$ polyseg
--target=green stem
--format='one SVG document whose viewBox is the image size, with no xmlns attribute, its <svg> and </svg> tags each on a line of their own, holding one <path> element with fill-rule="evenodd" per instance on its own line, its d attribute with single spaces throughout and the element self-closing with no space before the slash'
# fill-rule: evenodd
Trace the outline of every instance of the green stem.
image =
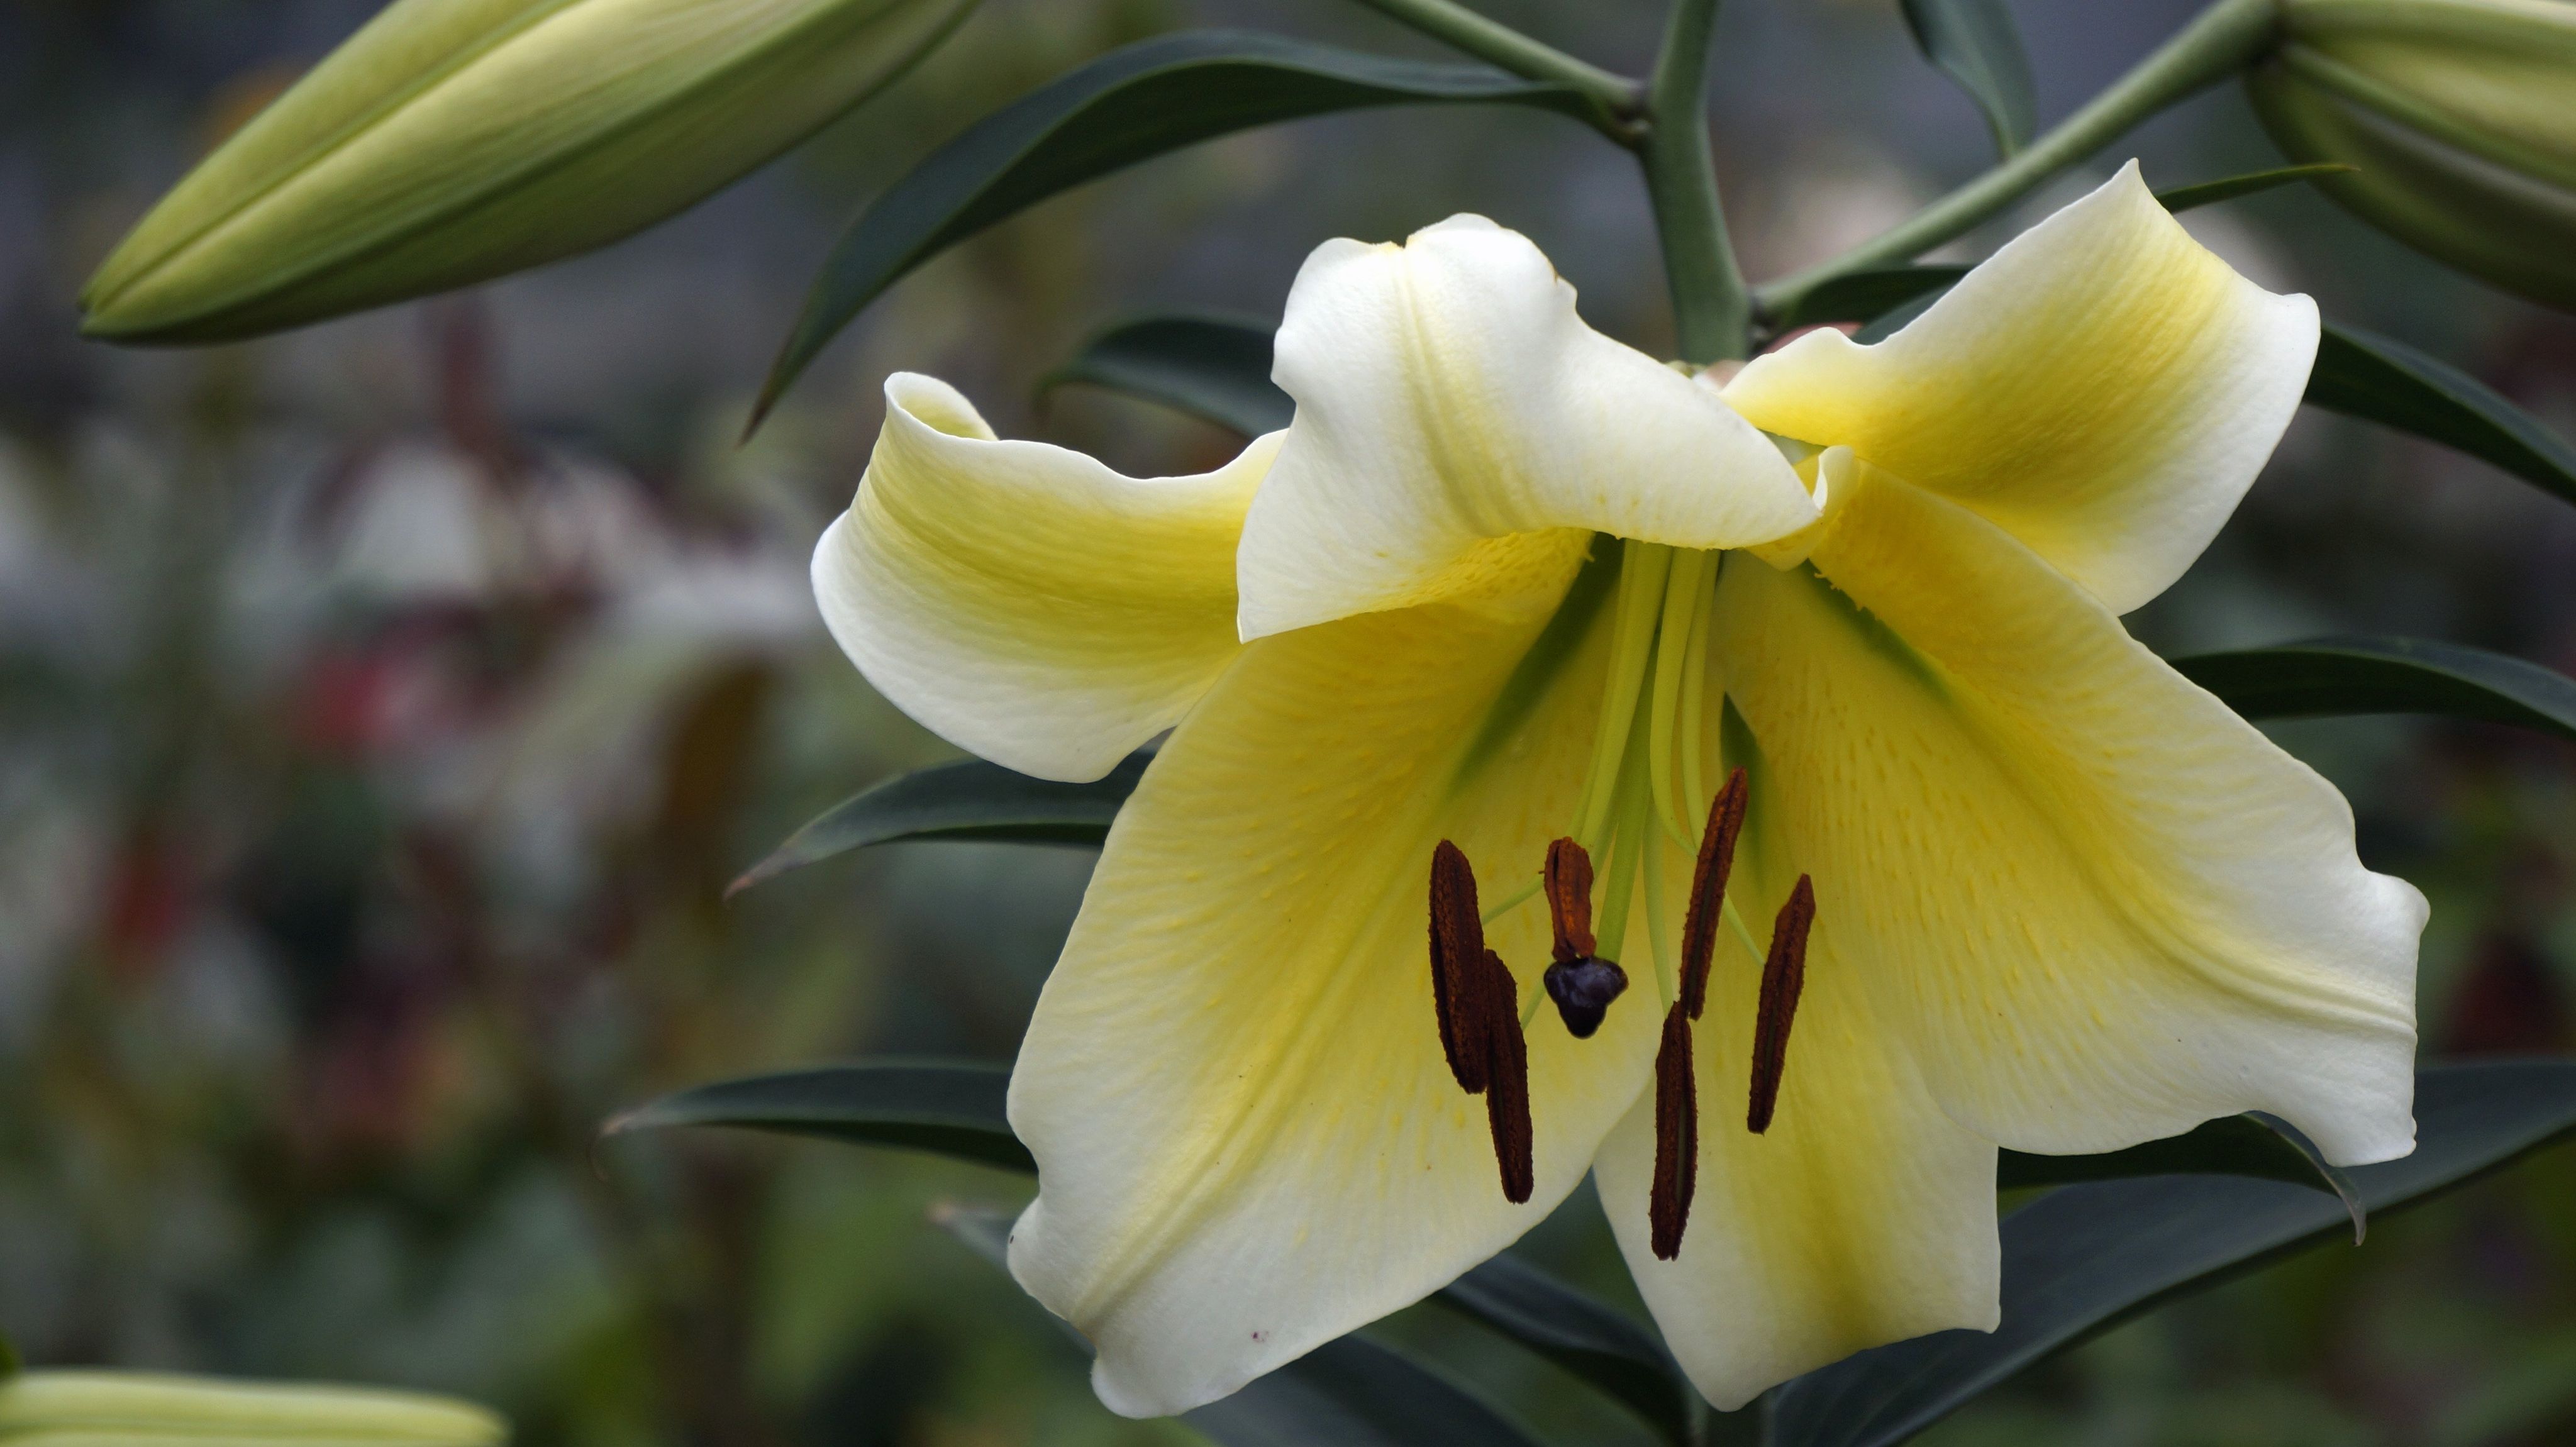
<svg viewBox="0 0 2576 1447">
<path fill-rule="evenodd" d="M 2153 114 L 2228 77 L 2265 53 L 2274 40 L 2279 0 L 2220 0 L 2092 101 L 2008 160 L 1935 202 L 1895 228 L 1841 256 L 1758 289 L 1755 300 L 1762 314 L 1775 316 L 1788 310 L 1819 283 L 1850 272 L 1903 263 L 1972 229 Z"/>
<path fill-rule="evenodd" d="M 1606 71 L 1536 40 L 1450 0 L 1360 0 L 1390 18 L 1523 78 L 1566 85 L 1599 102 L 1614 118 L 1625 119 L 1639 112 L 1645 97 L 1637 81 Z"/>
<path fill-rule="evenodd" d="M 1704 102 L 1709 43 L 1719 0 L 1675 0 L 1647 96 L 1648 125 L 1638 149 L 1667 272 L 1681 359 L 1699 365 L 1746 355 L 1752 304 L 1728 238 L 1711 156 Z"/>
</svg>

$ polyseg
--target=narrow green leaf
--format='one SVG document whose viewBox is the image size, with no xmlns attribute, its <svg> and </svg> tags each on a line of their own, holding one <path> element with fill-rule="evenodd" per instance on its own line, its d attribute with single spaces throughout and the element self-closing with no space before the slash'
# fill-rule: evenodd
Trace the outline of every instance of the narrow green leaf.
<svg viewBox="0 0 2576 1447">
<path fill-rule="evenodd" d="M 729 886 L 728 896 L 791 870 L 861 847 L 898 841 L 936 839 L 1098 846 L 1152 756 L 1140 751 L 1099 780 L 1079 785 L 1036 779 L 984 761 L 968 760 L 914 771 L 869 787 L 808 822 Z"/>
<path fill-rule="evenodd" d="M 826 343 L 884 289 L 941 250 L 1063 190 L 1189 145 L 1258 126 L 1356 108 L 1429 103 L 1507 103 L 1535 106 L 1594 122 L 1604 119 L 1594 103 L 1569 87 L 1525 81 L 1488 67 L 1404 61 L 1258 33 L 1206 30 L 1157 37 L 1107 54 L 976 123 L 928 157 L 874 201 L 836 245 L 810 292 L 802 315 L 774 365 L 755 409 L 754 424 Z"/>
<path fill-rule="evenodd" d="M 1035 1171 L 1035 1161 L 1009 1128 L 1005 1109 L 1009 1068 L 973 1062 L 883 1061 L 793 1071 L 703 1085 L 665 1097 L 614 1117 L 601 1128 L 603 1136 L 675 1126 L 726 1126 L 825 1138 L 847 1142 L 922 1150 L 1025 1172 Z"/>
<path fill-rule="evenodd" d="M 2016 1212 L 2003 1223 L 2002 1323 L 1994 1333 L 1950 1331 L 1874 1349 L 1779 1387 L 1773 1408 L 1778 1441 L 1804 1447 L 1893 1447 L 2024 1368 L 2177 1295 L 2216 1284 L 2271 1260 L 2342 1235 L 2346 1211 L 2317 1193 L 2266 1180 L 2182 1174 L 2068 1186 Z M 2348 1171 L 2364 1205 L 2380 1214 L 2428 1199 L 2576 1131 L 2576 1062 L 2531 1061 L 2434 1067 L 2417 1076 L 2418 1148 L 2408 1158 Z"/>
<path fill-rule="evenodd" d="M 2154 193 L 2155 199 L 2171 213 L 2177 214 L 2200 207 L 2239 198 L 2287 185 L 2350 172 L 2358 169 L 2348 164 L 2329 162 L 2292 166 L 2256 172 Z"/>
<path fill-rule="evenodd" d="M 1118 325 L 1091 338 L 1073 358 L 1040 380 L 1041 395 L 1059 386 L 1076 383 L 1092 385 L 1155 401 L 1251 437 L 1286 427 L 1293 416 L 1294 402 L 1271 379 L 1273 326 L 1216 317 L 1172 316 L 1145 318 Z"/>
<path fill-rule="evenodd" d="M 2265 1113 L 2255 1112 L 2208 1121 L 2188 1133 L 2117 1151 L 2090 1155 L 2036 1155 L 2006 1150 L 1999 1153 L 1998 1189 L 2053 1186 L 2163 1174 L 2231 1175 L 2282 1181 L 2335 1196 L 2350 1214 L 2355 1245 L 2366 1238 L 2367 1212 L 2345 1171 L 2326 1162 L 2310 1141 L 2283 1120 Z"/>
<path fill-rule="evenodd" d="M 2173 667 L 2249 719 L 2396 713 L 2426 714 L 2507 724 L 2576 740 L 2576 680 L 2519 659 L 2460 645 L 2406 638 L 2330 638 L 2276 647 L 2192 656 L 2173 660 Z"/>
<path fill-rule="evenodd" d="M 1911 301 L 1947 288 L 1967 273 L 1964 266 L 1921 265 L 1857 271 L 1830 278 L 1798 297 L 1790 308 L 1771 321 L 1771 332 L 1781 334 L 1812 325 L 1845 322 L 1870 322 Z"/>
<path fill-rule="evenodd" d="M 1918 46 L 1931 62 L 1961 86 L 1982 113 L 2001 155 L 2009 157 L 2028 143 L 2036 129 L 2035 90 L 2025 50 L 2005 0 L 1902 0 L 1903 15 Z"/>
<path fill-rule="evenodd" d="M 2566 501 L 2576 502 L 2576 448 L 2473 377 L 2401 342 L 2354 328 L 2328 325 L 2304 399 L 2313 404 L 2421 436 L 2477 457 Z"/>
<path fill-rule="evenodd" d="M 1436 1295 L 1434 1301 L 1472 1318 L 1552 1362 L 1629 1408 L 1675 1444 L 1692 1443 L 1701 1409 L 1698 1396 L 1660 1341 L 1632 1318 L 1506 1252 L 1473 1269 Z"/>
<path fill-rule="evenodd" d="M 1334 1340 L 1250 1383 L 1231 1396 L 1182 1414 L 1181 1420 L 1225 1447 L 1509 1447 L 1535 1447 L 1530 1438 L 1488 1403 L 1402 1353 L 1355 1335 Z M 1010 1216 L 950 1206 L 934 1215 L 938 1224 L 995 1265 L 1006 1266 Z"/>
</svg>

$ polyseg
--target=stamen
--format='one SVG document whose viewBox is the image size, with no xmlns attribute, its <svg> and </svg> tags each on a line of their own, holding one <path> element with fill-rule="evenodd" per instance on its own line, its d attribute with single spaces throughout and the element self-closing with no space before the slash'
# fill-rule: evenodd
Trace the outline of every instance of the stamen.
<svg viewBox="0 0 2576 1447">
<path fill-rule="evenodd" d="M 1544 989 L 1557 1006 L 1568 1033 L 1580 1040 L 1595 1034 L 1609 1006 L 1625 989 L 1629 980 L 1619 964 L 1596 957 L 1597 942 L 1591 928 L 1592 867 L 1588 853 L 1572 838 L 1559 838 L 1550 845 L 1544 873 L 1554 935 L 1554 961 L 1543 975 Z"/>
<path fill-rule="evenodd" d="M 1430 874 L 1430 959 L 1438 1030 L 1445 1057 L 1459 1086 L 1469 1094 L 1483 1093 L 1487 1084 L 1487 1047 L 1482 1034 L 1487 1013 L 1477 998 L 1490 977 L 1482 965 L 1486 952 L 1472 869 L 1461 849 L 1444 839 L 1435 847 Z"/>
<path fill-rule="evenodd" d="M 1711 646 L 1717 583 L 1727 565 L 1727 553 L 1713 555 L 1692 605 L 1692 624 L 1685 643 L 1685 668 L 1682 682 L 1678 731 L 1683 793 L 1682 806 L 1686 813 L 1698 813 L 1703 794 L 1705 742 L 1703 727 L 1707 663 Z"/>
<path fill-rule="evenodd" d="M 1684 918 L 1679 997 L 1693 1020 L 1699 1019 L 1705 1009 L 1706 989 L 1726 886 L 1730 875 L 1737 840 L 1745 818 L 1749 792 L 1746 771 L 1740 767 L 1733 770 L 1710 810 L 1700 844 Z"/>
<path fill-rule="evenodd" d="M 1775 1112 L 1793 1018 L 1803 987 L 1806 948 L 1815 910 L 1810 877 L 1802 874 L 1778 917 L 1762 979 L 1753 1052 L 1752 1077 L 1747 1127 L 1754 1134 L 1766 1132 Z"/>
<path fill-rule="evenodd" d="M 1575 835 L 1596 850 L 1606 847 L 1614 808 L 1622 791 L 1624 765 L 1633 751 L 1629 739 L 1640 695 L 1645 689 L 1673 549 L 1629 540 L 1625 541 L 1615 616 L 1612 661 Z"/>
<path fill-rule="evenodd" d="M 1534 1189 L 1533 1144 L 1525 1041 L 1518 1012 L 1518 984 L 1500 957 L 1484 945 L 1472 867 L 1454 843 L 1443 839 L 1434 850 L 1430 879 L 1430 951 L 1437 1022 L 1443 1049 L 1455 1079 L 1468 1094 L 1484 1094 L 1505 1199 L 1517 1204 L 1529 1200 Z"/>
<path fill-rule="evenodd" d="M 1655 1125 L 1656 1152 L 1649 1208 L 1652 1253 L 1660 1260 L 1671 1260 L 1678 1256 L 1695 1189 L 1697 1148 L 1697 1105 L 1692 1063 L 1691 1028 L 1683 1006 L 1677 1001 L 1666 1016 L 1656 1063 Z"/>
<path fill-rule="evenodd" d="M 1513 1002 L 1517 995 L 1516 982 L 1498 955 L 1486 950 L 1481 959 L 1487 979 L 1483 997 L 1493 1004 L 1483 1032 L 1488 1048 L 1486 1071 L 1488 1119 L 1505 1199 L 1514 1204 L 1527 1203 L 1534 1191 L 1534 1135 L 1531 1117 L 1525 1040 Z"/>
<path fill-rule="evenodd" d="M 1712 554 L 1695 549 L 1676 551 L 1670 567 L 1660 613 L 1649 703 L 1651 725 L 1648 754 L 1653 805 L 1668 834 L 1682 849 L 1691 847 L 1682 812 L 1690 806 L 1680 800 L 1676 770 L 1676 726 L 1680 721 L 1680 697 L 1688 671 L 1689 638 L 1696 620 L 1697 600 Z"/>
</svg>

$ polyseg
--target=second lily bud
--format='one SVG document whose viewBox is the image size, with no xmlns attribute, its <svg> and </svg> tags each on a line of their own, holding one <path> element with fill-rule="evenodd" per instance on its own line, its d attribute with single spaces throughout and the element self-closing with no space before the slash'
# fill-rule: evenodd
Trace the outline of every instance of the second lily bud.
<svg viewBox="0 0 2576 1447">
<path fill-rule="evenodd" d="M 785 149 L 899 76 L 956 26 L 975 0 L 397 0 L 181 180 L 102 264 L 81 297 L 88 334 L 128 342 L 202 342 L 259 334 L 487 279 L 611 242 L 687 207 Z"/>
<path fill-rule="evenodd" d="M 2319 183 L 2339 204 L 2419 250 L 2526 298 L 2576 309 L 2576 6 L 2561 0 L 2284 0 L 2280 48 L 2247 76 L 2249 91 L 2268 130 L 2287 153 L 2302 162 L 2343 161 L 2360 169 Z"/>
</svg>

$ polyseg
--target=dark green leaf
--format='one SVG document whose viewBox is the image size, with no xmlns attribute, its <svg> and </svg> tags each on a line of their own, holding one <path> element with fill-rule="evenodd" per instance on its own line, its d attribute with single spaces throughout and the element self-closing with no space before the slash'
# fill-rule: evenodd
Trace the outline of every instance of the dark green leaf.
<svg viewBox="0 0 2576 1447">
<path fill-rule="evenodd" d="M 2027 57 L 2005 0 L 1902 0 L 1902 11 L 1914 39 L 1927 58 L 1963 88 L 1984 116 L 2000 153 L 2008 157 L 2028 143 L 2036 127 L 2035 93 Z"/>
<path fill-rule="evenodd" d="M 1152 756 L 1142 752 L 1132 755 L 1100 780 L 1077 785 L 1037 779 L 976 759 L 914 771 L 869 787 L 810 821 L 728 887 L 728 896 L 786 872 L 861 847 L 905 840 L 946 839 L 1098 846 Z"/>
<path fill-rule="evenodd" d="M 1252 1382 L 1233 1395 L 1183 1414 L 1181 1420 L 1226 1447 L 1522 1447 L 1534 1447 L 1529 1437 L 1487 1403 L 1401 1353 L 1356 1336 L 1345 1335 Z M 942 1226 L 996 1265 L 1005 1265 L 1010 1216 L 952 1207 L 934 1217 Z"/>
<path fill-rule="evenodd" d="M 1041 378 L 1040 392 L 1073 382 L 1094 385 L 1159 402 L 1250 437 L 1287 427 L 1294 411 L 1293 400 L 1271 380 L 1273 327 L 1222 318 L 1178 316 L 1139 319 L 1104 331 L 1088 341 L 1074 358 Z"/>
<path fill-rule="evenodd" d="M 1034 1160 L 1008 1127 L 1005 1110 L 1009 1073 L 1007 1067 L 969 1062 L 887 1061 L 800 1070 L 704 1085 L 668 1096 L 610 1119 L 602 1135 L 676 1126 L 727 1126 L 929 1151 L 1026 1172 L 1035 1170 Z"/>
<path fill-rule="evenodd" d="M 1469 1316 L 1549 1360 L 1628 1407 L 1678 1445 L 1693 1441 L 1700 1399 L 1658 1339 L 1625 1314 L 1507 1253 L 1468 1272 L 1433 1299 Z"/>
<path fill-rule="evenodd" d="M 1530 82 L 1481 66 L 1404 61 L 1257 33 L 1205 30 L 1158 37 L 1105 55 L 983 119 L 925 159 L 874 201 L 836 245 L 807 298 L 803 314 L 773 367 L 755 410 L 755 423 L 829 339 L 886 287 L 947 247 L 1061 191 L 1188 145 L 1262 125 L 1355 108 L 1424 103 L 1513 103 L 1549 109 L 1590 121 L 1606 121 L 1592 102 L 1568 87 Z"/>
<path fill-rule="evenodd" d="M 2347 164 L 2329 162 L 2286 167 L 2245 174 L 2155 193 L 2155 199 L 2171 213 L 2177 214 L 2200 207 L 2255 194 L 2282 186 L 2350 172 L 2358 168 Z"/>
<path fill-rule="evenodd" d="M 1993 1334 L 1954 1330 L 1875 1349 L 1784 1384 L 1773 1403 L 1779 1441 L 1799 1447 L 1892 1447 L 2022 1369 L 2175 1295 L 2215 1284 L 2279 1257 L 2339 1236 L 2347 1226 L 2345 1210 L 2317 1193 L 2266 1180 L 2192 1174 L 2067 1186 L 2016 1212 L 2003 1223 L 2002 1325 Z M 2576 1062 L 2532 1061 L 2430 1068 L 2417 1077 L 2418 1149 L 2405 1159 L 2349 1170 L 2366 1207 L 2382 1213 L 2429 1198 L 2576 1131 Z"/>
<path fill-rule="evenodd" d="M 1857 271 L 1830 278 L 1799 296 L 1791 307 L 1770 322 L 1774 334 L 1790 332 L 1806 326 L 1842 322 L 1870 322 L 1911 301 L 1947 288 L 1965 274 L 1967 267 L 1923 265 Z"/>
<path fill-rule="evenodd" d="M 2576 502 L 2576 448 L 2471 376 L 2402 343 L 2358 329 L 2328 325 L 2304 399 L 2309 403 L 2421 436 L 2475 456 L 2564 500 Z"/>
<path fill-rule="evenodd" d="M 2350 1214 L 2356 1245 L 2366 1238 L 2366 1211 L 2344 1170 L 2329 1164 L 2306 1138 L 2279 1118 L 2258 1112 L 2212 1120 L 2184 1134 L 2112 1152 L 2090 1155 L 2036 1155 L 2006 1150 L 1999 1153 L 1997 1188 L 2012 1189 L 2053 1186 L 2163 1174 L 2216 1174 L 2268 1179 L 2304 1186 L 2336 1197 Z"/>
<path fill-rule="evenodd" d="M 2523 660 L 2460 645 L 2405 638 L 2332 638 L 2274 647 L 2173 659 L 2173 667 L 2250 719 L 2393 713 L 2428 714 L 2506 724 L 2576 739 L 2576 681 Z"/>
</svg>

